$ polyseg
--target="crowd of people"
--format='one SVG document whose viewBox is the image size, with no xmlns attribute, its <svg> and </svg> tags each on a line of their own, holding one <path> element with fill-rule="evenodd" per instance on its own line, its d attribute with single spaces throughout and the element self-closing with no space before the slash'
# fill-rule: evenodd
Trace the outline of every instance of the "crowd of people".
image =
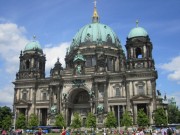
<svg viewBox="0 0 180 135">
<path fill-rule="evenodd" d="M 179 131 L 177 128 L 176 130 L 172 128 L 168 127 L 169 128 L 163 128 L 157 129 L 151 130 L 153 129 L 146 130 L 142 128 L 135 129 L 129 130 L 104 130 L 102 131 L 102 135 L 118 135 L 116 134 L 123 135 L 180 135 Z M 95 135 L 100 132 L 96 131 L 90 131 L 89 134 L 87 130 L 81 131 L 81 132 L 77 130 L 78 131 L 74 131 L 67 129 L 67 130 L 63 128 L 61 133 L 59 134 L 62 135 Z"/>
<path fill-rule="evenodd" d="M 102 131 L 102 135 L 114 135 L 112 134 L 117 135 L 117 134 L 122 135 L 146 135 L 144 134 L 151 135 L 180 135 L 180 134 L 179 130 L 174 128 L 167 127 L 165 128 L 159 128 L 159 129 L 157 128 L 153 130 L 152 129 L 147 131 L 148 130 L 146 130 L 142 128 L 127 130 L 118 130 L 114 129 L 110 130 L 104 128 Z M 89 132 L 86 130 L 82 131 L 78 130 L 72 130 L 63 128 L 61 133 L 59 134 L 62 135 L 95 135 L 100 133 L 98 129 L 96 131 L 94 130 L 89 131 Z M 0 129 L 1 135 L 22 135 L 22 130 L 15 130 L 17 131 L 10 130 L 8 133 L 6 130 L 2 129 L 1 131 Z M 33 134 L 35 135 L 41 135 L 45 134 L 42 130 L 40 127 L 38 131 Z"/>
</svg>

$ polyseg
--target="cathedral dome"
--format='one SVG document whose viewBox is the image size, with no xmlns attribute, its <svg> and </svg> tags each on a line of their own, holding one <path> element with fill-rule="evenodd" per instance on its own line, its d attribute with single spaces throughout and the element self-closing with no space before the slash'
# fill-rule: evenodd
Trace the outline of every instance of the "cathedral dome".
<svg viewBox="0 0 180 135">
<path fill-rule="evenodd" d="M 35 51 L 42 52 L 42 50 L 41 46 L 38 41 L 33 40 L 33 41 L 30 42 L 26 44 L 24 51 L 24 52 L 28 52 Z"/>
<path fill-rule="evenodd" d="M 86 25 L 81 28 L 75 35 L 71 44 L 70 49 L 71 50 L 72 50 L 77 47 L 81 46 L 94 45 L 98 46 L 99 45 L 104 45 L 116 47 L 118 48 L 121 47 L 120 41 L 119 40 L 117 36 L 113 30 L 108 26 L 104 24 L 100 23 L 99 22 L 99 18 L 95 5 L 94 10 L 94 11 L 92 19 L 92 23 Z"/>
<path fill-rule="evenodd" d="M 108 42 L 112 42 L 108 45 L 111 45 L 116 47 L 120 46 L 120 42 L 117 36 L 113 30 L 108 26 L 104 24 L 98 23 L 99 22 L 95 23 L 88 24 L 81 28 L 76 34 L 73 39 L 71 46 L 72 48 L 78 46 L 80 46 L 80 44 L 86 45 L 86 43 L 90 42 L 94 44 L 95 45 L 102 45 Z"/>
<path fill-rule="evenodd" d="M 142 27 L 138 27 L 138 23 L 139 23 L 137 19 L 136 23 L 136 27 L 131 30 L 128 36 L 128 38 L 139 37 L 144 37 L 148 36 L 148 35 L 147 31 L 143 28 Z"/>
</svg>

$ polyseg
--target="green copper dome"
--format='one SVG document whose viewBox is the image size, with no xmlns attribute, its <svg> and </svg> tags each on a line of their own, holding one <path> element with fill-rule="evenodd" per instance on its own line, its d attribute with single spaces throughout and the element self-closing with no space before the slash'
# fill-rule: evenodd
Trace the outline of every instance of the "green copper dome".
<svg viewBox="0 0 180 135">
<path fill-rule="evenodd" d="M 140 27 L 137 27 L 133 28 L 130 32 L 128 36 L 128 38 L 139 37 L 144 37 L 148 36 L 148 33 L 147 32 L 144 28 Z"/>
<path fill-rule="evenodd" d="M 43 52 L 42 51 L 42 49 L 38 41 L 32 41 L 28 43 L 25 47 L 24 52 L 35 51 Z"/>
<path fill-rule="evenodd" d="M 74 37 L 72 42 L 71 45 L 70 49 L 71 49 L 78 46 L 82 45 L 86 45 L 86 43 L 88 44 L 90 42 L 95 45 L 103 45 L 109 43 L 107 44 L 112 46 L 119 47 L 120 47 L 120 42 L 117 36 L 113 30 L 108 26 L 104 24 L 102 24 L 98 22 L 93 23 L 93 22 L 91 23 L 86 25 L 79 30 Z"/>
</svg>

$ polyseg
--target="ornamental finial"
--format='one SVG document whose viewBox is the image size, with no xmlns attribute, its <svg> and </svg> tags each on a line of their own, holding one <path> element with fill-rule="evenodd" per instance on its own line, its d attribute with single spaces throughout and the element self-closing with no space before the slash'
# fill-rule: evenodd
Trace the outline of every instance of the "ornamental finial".
<svg viewBox="0 0 180 135">
<path fill-rule="evenodd" d="M 99 22 L 99 18 L 96 7 L 97 6 L 97 2 L 98 1 L 94 0 L 93 4 L 94 2 L 94 9 L 93 13 L 92 22 L 95 23 Z"/>
<path fill-rule="evenodd" d="M 139 21 L 137 18 L 136 23 L 136 27 L 138 27 Z"/>
<path fill-rule="evenodd" d="M 36 35 L 33 35 L 33 39 L 35 42 L 36 38 Z"/>
</svg>

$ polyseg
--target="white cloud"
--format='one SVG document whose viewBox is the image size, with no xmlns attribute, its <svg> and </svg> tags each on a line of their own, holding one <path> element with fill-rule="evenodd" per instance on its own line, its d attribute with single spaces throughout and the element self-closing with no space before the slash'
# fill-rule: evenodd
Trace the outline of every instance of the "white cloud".
<svg viewBox="0 0 180 135">
<path fill-rule="evenodd" d="M 179 65 L 180 61 L 180 56 L 178 56 L 172 59 L 171 60 L 170 62 L 166 63 L 160 65 L 160 68 L 166 71 L 168 71 L 168 79 L 176 81 L 179 83 L 180 83 L 180 63 Z"/>
<path fill-rule="evenodd" d="M 14 90 L 13 85 L 9 84 L 11 85 L 6 86 L 1 90 L 0 99 L 0 105 L 5 105 L 12 108 L 13 98 L 13 92 L 14 94 L 13 88 Z"/>
<path fill-rule="evenodd" d="M 0 24 L 0 47 L 1 51 L 0 53 L 0 57 L 5 63 L 4 62 L 5 67 L 5 71 L 9 73 L 15 73 L 17 71 L 19 58 L 20 50 L 24 49 L 24 47 L 28 41 L 24 35 L 24 34 L 26 31 L 24 27 L 20 27 L 15 24 L 11 23 L 3 23 L 5 24 Z"/>
<path fill-rule="evenodd" d="M 65 43 L 61 43 L 53 47 L 49 48 L 44 48 L 43 50 L 46 55 L 46 70 L 49 74 L 51 68 L 53 68 L 55 63 L 56 63 L 57 59 L 58 58 L 59 58 L 61 63 L 64 68 L 65 66 L 65 60 L 64 60 L 66 53 L 66 48 L 69 47 L 70 43 L 71 42 L 63 42 Z"/>
</svg>

